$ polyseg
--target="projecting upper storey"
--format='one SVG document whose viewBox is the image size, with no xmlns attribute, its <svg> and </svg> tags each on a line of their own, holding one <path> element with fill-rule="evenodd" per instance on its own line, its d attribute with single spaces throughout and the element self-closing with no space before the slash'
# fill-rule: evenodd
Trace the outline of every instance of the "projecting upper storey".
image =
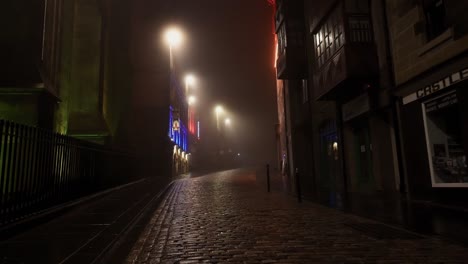
<svg viewBox="0 0 468 264">
<path fill-rule="evenodd" d="M 369 1 L 365 0 L 343 0 L 339 1 L 326 1 L 321 3 L 318 1 L 310 5 L 309 22 L 310 33 L 313 39 L 313 48 L 314 54 L 312 63 L 315 94 L 315 99 L 333 99 L 343 94 L 349 94 L 358 93 L 358 91 L 349 91 L 349 89 L 355 89 L 356 86 L 345 86 L 345 81 L 365 81 L 374 79 L 378 72 L 378 63 L 375 46 L 370 13 Z"/>
<path fill-rule="evenodd" d="M 278 45 L 277 72 L 278 79 L 304 79 L 307 74 L 307 64 L 305 40 L 305 34 L 304 11 L 303 1 L 291 0 L 277 0 L 277 10 L 275 16 L 276 32 L 278 40 Z"/>
</svg>

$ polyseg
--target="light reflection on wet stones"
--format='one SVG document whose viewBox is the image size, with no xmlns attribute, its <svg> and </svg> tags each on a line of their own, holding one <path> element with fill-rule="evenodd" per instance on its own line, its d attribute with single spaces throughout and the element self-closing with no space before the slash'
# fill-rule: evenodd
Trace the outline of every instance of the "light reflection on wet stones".
<svg viewBox="0 0 468 264">
<path fill-rule="evenodd" d="M 352 222 L 372 223 L 372 221 L 307 202 L 298 205 L 292 197 L 276 193 L 268 194 L 255 184 L 255 174 L 243 171 L 231 171 L 180 181 L 174 188 L 178 190 L 168 195 L 162 209 L 156 213 L 151 224 L 143 234 L 127 262 L 142 263 L 309 263 L 317 262 L 350 263 L 372 263 L 380 261 L 384 263 L 400 263 L 404 262 L 425 263 L 438 263 L 442 262 L 463 263 L 468 259 L 468 251 L 462 246 L 450 244 L 436 238 L 427 238 L 415 240 L 399 240 L 375 239 L 345 226 L 343 223 Z"/>
</svg>

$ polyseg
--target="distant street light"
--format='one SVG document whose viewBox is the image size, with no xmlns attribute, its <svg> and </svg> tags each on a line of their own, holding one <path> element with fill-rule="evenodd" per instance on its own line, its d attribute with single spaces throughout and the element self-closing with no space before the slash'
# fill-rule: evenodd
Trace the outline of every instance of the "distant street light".
<svg viewBox="0 0 468 264">
<path fill-rule="evenodd" d="M 217 114 L 221 114 L 224 110 L 222 106 L 219 105 L 215 107 L 215 111 Z"/>
<path fill-rule="evenodd" d="M 196 102 L 196 97 L 194 96 L 189 96 L 188 98 L 188 102 L 189 106 L 195 104 Z"/>
<path fill-rule="evenodd" d="M 189 75 L 186 75 L 185 80 L 185 91 L 187 96 L 189 91 L 189 86 L 193 86 L 194 85 L 196 80 L 195 81 L 195 77 L 191 74 L 187 74 Z"/>
<path fill-rule="evenodd" d="M 231 124 L 231 120 L 228 118 L 225 119 L 225 124 L 226 126 L 230 126 Z"/>
</svg>

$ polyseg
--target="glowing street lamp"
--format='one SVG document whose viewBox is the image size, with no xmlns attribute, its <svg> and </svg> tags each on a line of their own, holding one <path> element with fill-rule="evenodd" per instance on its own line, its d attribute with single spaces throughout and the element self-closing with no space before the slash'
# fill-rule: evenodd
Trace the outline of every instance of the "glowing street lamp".
<svg viewBox="0 0 468 264">
<path fill-rule="evenodd" d="M 196 102 L 196 97 L 194 96 L 189 96 L 188 98 L 188 102 L 189 106 L 195 104 Z"/>
<path fill-rule="evenodd" d="M 188 94 L 189 90 L 189 86 L 193 86 L 194 85 L 196 80 L 195 81 L 195 77 L 191 74 L 187 74 L 189 75 L 186 75 L 185 80 L 185 89 L 186 95 Z"/>
<path fill-rule="evenodd" d="M 226 126 L 230 126 L 231 124 L 231 119 L 227 118 L 225 120 L 225 124 Z"/>
<path fill-rule="evenodd" d="M 215 107 L 215 111 L 217 114 L 221 114 L 224 110 L 222 106 L 219 105 Z"/>
<path fill-rule="evenodd" d="M 177 28 L 173 27 L 169 28 L 168 28 L 165 33 L 164 36 L 166 42 L 169 46 L 170 54 L 170 62 L 171 70 L 173 67 L 173 61 L 172 50 L 173 48 L 178 46 L 182 43 L 183 39 L 183 35 L 181 31 Z"/>
<path fill-rule="evenodd" d="M 167 29 L 165 33 L 165 39 L 170 48 L 180 45 L 181 42 L 182 44 L 183 37 L 182 33 L 178 28 L 172 27 L 168 29 Z"/>
</svg>

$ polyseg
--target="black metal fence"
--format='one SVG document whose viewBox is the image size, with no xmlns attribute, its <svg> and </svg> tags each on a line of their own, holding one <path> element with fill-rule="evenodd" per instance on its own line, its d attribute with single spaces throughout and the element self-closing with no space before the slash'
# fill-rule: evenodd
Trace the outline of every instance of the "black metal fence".
<svg viewBox="0 0 468 264">
<path fill-rule="evenodd" d="M 135 180 L 134 171 L 135 158 L 129 154 L 110 150 L 99 145 L 65 136 L 42 129 L 23 125 L 0 119 L 0 226 L 6 225 L 50 207 L 115 186 Z"/>
</svg>

